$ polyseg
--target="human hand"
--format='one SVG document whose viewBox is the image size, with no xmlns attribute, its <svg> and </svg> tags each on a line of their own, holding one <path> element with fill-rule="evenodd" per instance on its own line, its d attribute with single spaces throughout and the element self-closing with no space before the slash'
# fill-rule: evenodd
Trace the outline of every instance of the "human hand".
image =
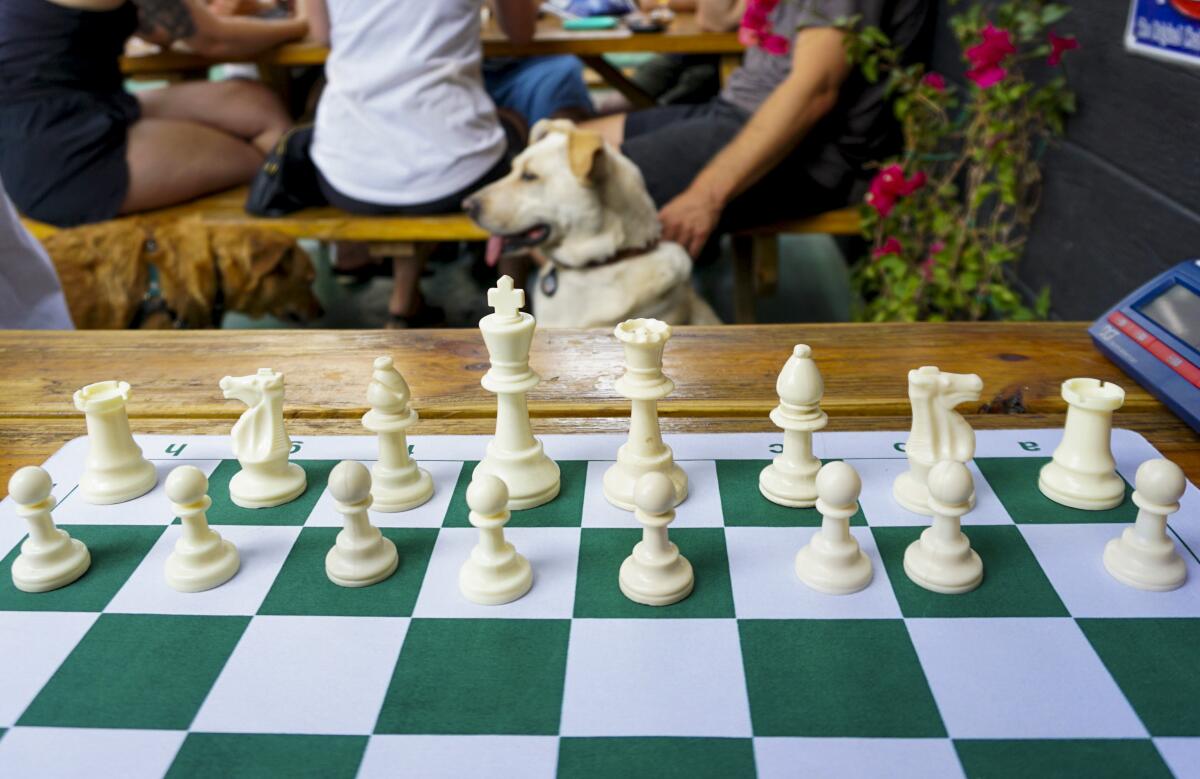
<svg viewBox="0 0 1200 779">
<path fill-rule="evenodd" d="M 706 191 L 693 186 L 666 204 L 659 212 L 663 239 L 681 244 L 693 259 L 698 256 L 718 222 L 723 208 L 718 200 Z"/>
</svg>

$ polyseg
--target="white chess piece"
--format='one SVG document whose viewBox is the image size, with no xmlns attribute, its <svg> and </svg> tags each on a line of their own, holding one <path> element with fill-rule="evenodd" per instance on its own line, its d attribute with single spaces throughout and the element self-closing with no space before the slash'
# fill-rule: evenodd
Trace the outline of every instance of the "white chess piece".
<svg viewBox="0 0 1200 779">
<path fill-rule="evenodd" d="M 855 593 L 870 585 L 873 574 L 871 561 L 862 551 L 849 529 L 849 520 L 857 510 L 857 502 L 862 486 L 861 480 L 854 468 L 845 462 L 835 461 L 826 464 L 819 471 L 815 480 L 817 510 L 822 514 L 822 525 L 807 544 L 798 551 L 795 560 L 795 570 L 801 581 L 814 590 L 835 595 Z"/>
<path fill-rule="evenodd" d="M 285 504 L 302 494 L 306 487 L 306 475 L 302 467 L 288 461 L 292 443 L 286 432 L 283 414 L 284 378 L 282 373 L 263 368 L 252 375 L 240 377 L 225 376 L 219 384 L 226 399 L 236 399 L 249 406 L 232 428 L 232 450 L 242 469 L 229 481 L 230 499 L 242 508 L 266 508 Z"/>
<path fill-rule="evenodd" d="M 813 433 L 826 426 L 827 416 L 820 408 L 819 404 L 823 394 L 823 379 L 813 359 L 811 347 L 797 344 L 779 376 L 776 385 L 780 403 L 770 413 L 771 420 L 785 431 L 782 453 L 760 473 L 759 484 L 760 492 L 769 500 L 780 505 L 792 507 L 812 507 L 817 499 L 816 477 L 822 463 L 813 455 Z"/>
<path fill-rule="evenodd" d="M 615 464 L 606 469 L 603 479 L 603 494 L 610 503 L 625 510 L 633 510 L 635 488 L 641 477 L 649 473 L 660 473 L 669 479 L 674 491 L 671 506 L 679 505 L 688 494 L 688 475 L 674 462 L 672 449 L 663 441 L 657 413 L 657 402 L 674 390 L 674 382 L 663 374 L 663 350 L 672 333 L 671 326 L 656 319 L 631 319 L 617 325 L 614 332 L 624 348 L 626 371 L 615 383 L 616 390 L 631 401 L 630 433 L 627 442 L 619 448 Z"/>
<path fill-rule="evenodd" d="M 1179 501 L 1186 488 L 1186 477 L 1180 467 L 1167 459 L 1154 459 L 1141 463 L 1135 475 L 1135 490 L 1131 498 L 1139 508 L 1135 524 L 1107 543 L 1103 557 L 1105 567 L 1112 576 L 1124 584 L 1141 590 L 1164 591 L 1176 589 L 1187 580 L 1186 565 L 1167 532 L 1167 517 L 1180 509 Z"/>
<path fill-rule="evenodd" d="M 80 480 L 80 490 L 85 502 L 100 505 L 120 503 L 140 496 L 150 491 L 158 481 L 155 467 L 144 458 L 131 433 L 126 408 L 131 386 L 127 382 L 104 381 L 86 386 L 74 393 L 73 399 L 76 408 L 85 414 L 88 433 L 88 448 L 83 475 Z"/>
<path fill-rule="evenodd" d="M 28 522 L 30 536 L 21 544 L 21 552 L 12 564 L 12 577 L 14 585 L 22 591 L 34 593 L 58 589 L 75 581 L 88 570 L 91 560 L 89 550 L 79 539 L 73 539 L 66 531 L 56 527 L 51 517 L 51 511 L 57 503 L 51 493 L 53 484 L 50 475 L 41 467 L 30 466 L 19 469 L 11 478 L 7 489 L 16 504 L 16 513 Z"/>
<path fill-rule="evenodd" d="M 559 466 L 545 454 L 541 442 L 533 436 L 527 406 L 527 393 L 540 382 L 540 377 L 529 368 L 529 352 L 536 324 L 533 315 L 517 310 L 524 306 L 524 289 L 514 289 L 511 277 L 502 276 L 488 294 L 488 303 L 495 311 L 482 319 L 479 324 L 491 361 L 491 366 L 480 382 L 484 389 L 497 395 L 496 435 L 487 445 L 486 456 L 476 467 L 472 477 L 491 475 L 500 478 L 507 486 L 509 493 L 508 509 L 515 510 L 533 508 L 553 500 L 561 490 Z"/>
<path fill-rule="evenodd" d="M 973 429 L 955 409 L 961 403 L 979 401 L 983 382 L 978 375 L 946 373 L 933 366 L 924 366 L 908 373 L 908 391 L 912 412 L 912 426 L 905 450 L 910 469 L 897 477 L 893 485 L 893 496 L 897 503 L 913 513 L 931 515 L 927 482 L 930 469 L 938 462 L 950 459 L 964 464 L 975 455 L 975 435 Z M 974 506 L 975 496 L 972 491 L 967 502 L 969 508 Z"/>
<path fill-rule="evenodd" d="M 406 430 L 418 421 L 417 411 L 410 408 L 410 390 L 402 376 L 395 368 L 391 356 L 380 356 L 374 362 L 374 372 L 366 395 L 371 409 L 364 416 L 362 421 L 365 428 L 377 434 L 379 442 L 379 459 L 372 469 L 372 485 L 373 509 L 378 512 L 389 513 L 405 511 L 421 505 L 430 499 L 434 490 L 433 480 L 427 470 L 421 469 L 409 455 Z"/>
<path fill-rule="evenodd" d="M 365 587 L 387 579 L 398 567 L 398 554 L 393 542 L 382 535 L 379 529 L 370 524 L 367 510 L 371 505 L 371 478 L 368 469 L 358 461 L 342 461 L 330 471 L 328 484 L 336 509 L 344 516 L 344 526 L 326 557 L 326 572 L 330 580 L 343 587 Z"/>
<path fill-rule="evenodd" d="M 181 518 L 182 532 L 165 564 L 165 577 L 169 587 L 182 592 L 198 592 L 214 588 L 226 582 L 236 574 L 240 565 L 239 555 L 234 545 L 209 527 L 206 516 L 212 501 L 207 494 L 208 482 L 202 471 L 193 466 L 180 466 L 171 471 L 165 482 L 165 491 L 172 504 L 172 510 Z"/>
<path fill-rule="evenodd" d="M 693 569 L 688 560 L 680 554 L 677 546 L 669 540 L 667 527 L 674 519 L 675 485 L 664 473 L 652 471 L 639 478 L 634 495 L 636 521 L 643 525 L 643 537 L 619 568 L 619 585 L 622 593 L 635 602 L 652 606 L 665 606 L 681 601 L 692 592 L 694 585 Z"/>
<path fill-rule="evenodd" d="M 1125 392 L 1118 385 L 1090 378 L 1075 378 L 1062 382 L 1061 395 L 1068 405 L 1062 440 L 1054 452 L 1052 460 L 1040 470 L 1038 488 L 1046 497 L 1060 504 L 1079 509 L 1098 510 L 1113 508 L 1122 502 L 1125 492 L 1125 483 L 1115 471 L 1115 461 L 1111 452 L 1112 413 L 1123 405 Z"/>
<path fill-rule="evenodd" d="M 516 551 L 512 544 L 505 540 L 503 528 L 512 516 L 506 506 L 509 499 L 507 486 L 496 476 L 482 475 L 474 478 L 468 487 L 466 495 L 470 523 L 479 530 L 479 541 L 459 570 L 459 587 L 464 597 L 473 602 L 485 605 L 498 605 L 511 602 L 524 596 L 532 587 L 532 569 L 527 559 Z"/>
<path fill-rule="evenodd" d="M 944 594 L 960 594 L 975 589 L 983 580 L 983 566 L 978 554 L 971 548 L 969 539 L 961 530 L 961 517 L 970 510 L 969 498 L 973 493 L 973 480 L 970 472 L 962 462 L 946 460 L 935 465 L 928 474 L 929 505 L 933 517 L 931 526 L 923 531 L 919 539 L 909 545 L 904 554 L 904 570 L 912 581 L 925 589 Z"/>
</svg>

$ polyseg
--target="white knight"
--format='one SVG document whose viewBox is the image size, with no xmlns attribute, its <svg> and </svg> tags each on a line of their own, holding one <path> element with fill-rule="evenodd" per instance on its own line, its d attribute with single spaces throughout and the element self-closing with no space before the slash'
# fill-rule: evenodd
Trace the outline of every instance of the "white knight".
<svg viewBox="0 0 1200 779">
<path fill-rule="evenodd" d="M 225 376 L 219 383 L 225 398 L 239 400 L 249 407 L 232 427 L 232 449 L 242 468 L 230 481 L 230 497 L 235 504 L 244 508 L 267 508 L 287 503 L 302 494 L 306 487 L 306 475 L 301 467 L 288 461 L 292 443 L 285 430 L 283 414 L 284 374 L 263 368 L 253 375 L 238 377 Z"/>
</svg>

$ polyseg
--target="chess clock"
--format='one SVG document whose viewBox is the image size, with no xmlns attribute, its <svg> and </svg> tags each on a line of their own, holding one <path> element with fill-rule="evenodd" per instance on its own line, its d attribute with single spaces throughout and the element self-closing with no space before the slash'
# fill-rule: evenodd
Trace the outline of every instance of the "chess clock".
<svg viewBox="0 0 1200 779">
<path fill-rule="evenodd" d="M 1169 407 L 1195 430 L 1200 432 L 1200 258 L 1178 264 L 1137 289 L 1104 314 L 1088 330 L 1098 348 L 1140 384 Z"/>
</svg>

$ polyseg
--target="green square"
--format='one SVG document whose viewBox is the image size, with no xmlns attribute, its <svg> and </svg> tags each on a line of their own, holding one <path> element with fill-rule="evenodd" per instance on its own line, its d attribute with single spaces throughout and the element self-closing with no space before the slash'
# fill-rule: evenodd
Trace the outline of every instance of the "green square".
<svg viewBox="0 0 1200 779">
<path fill-rule="evenodd" d="M 1127 619 L 1077 619 L 1078 624 L 1152 736 L 1200 736 L 1200 671 L 1198 667 L 1200 650 L 1200 618 L 1131 618 Z"/>
<path fill-rule="evenodd" d="M 1085 777 L 1089 779 L 1170 778 L 1172 774 L 1151 741 L 1138 739 L 1085 739 L 1071 740 L 1040 739 L 1036 740 L 960 740 L 953 742 L 966 775 L 972 779 L 1011 779 L 1016 776 L 1025 779 L 1055 779 L 1059 777 Z"/>
<path fill-rule="evenodd" d="M 1039 471 L 1051 458 L 1018 457 L 1014 458 L 977 458 L 975 462 L 1012 519 L 1018 524 L 1101 523 L 1130 523 L 1135 520 L 1137 511 L 1131 500 L 1132 489 L 1126 482 L 1123 502 L 1115 508 L 1102 511 L 1091 511 L 1064 506 L 1049 499 L 1038 488 Z"/>
<path fill-rule="evenodd" d="M 90 568 L 78 580 L 63 588 L 41 593 L 28 593 L 18 590 L 12 582 L 11 567 L 21 550 L 18 544 L 0 563 L 0 610 L 25 611 L 72 611 L 101 612 L 116 594 L 165 530 L 164 526 L 95 525 L 62 525 L 63 529 L 88 547 L 91 558 Z"/>
<path fill-rule="evenodd" d="M 581 532 L 576 585 L 574 613 L 575 618 L 731 618 L 735 616 L 724 531 L 720 528 L 683 528 L 670 531 L 669 536 L 693 567 L 696 587 L 687 598 L 675 604 L 659 607 L 642 605 L 631 601 L 619 589 L 619 570 L 622 563 L 642 537 L 642 530 L 632 528 L 608 529 L 585 528 Z"/>
<path fill-rule="evenodd" d="M 952 595 L 932 592 L 917 585 L 905 573 L 903 563 L 905 550 L 924 530 L 924 526 L 872 527 L 872 532 L 903 615 L 909 618 L 940 617 L 1001 617 L 1070 616 L 1018 529 L 1011 525 L 976 525 L 962 528 L 983 563 L 984 577 L 980 586 L 971 592 Z"/>
<path fill-rule="evenodd" d="M 806 527 L 820 527 L 823 518 L 815 508 L 794 508 L 782 506 L 767 500 L 759 490 L 759 474 L 772 460 L 718 460 L 716 464 L 718 481 L 725 526 Z M 861 506 L 849 521 L 851 525 L 865 526 L 866 522 Z"/>
<path fill-rule="evenodd" d="M 560 740 L 557 775 L 561 779 L 576 777 L 622 777 L 626 779 L 703 779 L 708 776 L 717 779 L 755 775 L 755 767 L 752 740 L 739 738 L 659 737 L 615 737 L 611 738 L 564 738 Z"/>
<path fill-rule="evenodd" d="M 381 533 L 395 544 L 399 557 L 398 569 L 386 580 L 367 587 L 344 587 L 333 583 L 325 573 L 325 557 L 335 543 L 340 527 L 307 527 L 302 529 L 264 601 L 258 610 L 259 614 L 286 615 L 359 616 L 411 616 L 438 533 L 437 528 L 381 528 Z"/>
<path fill-rule="evenodd" d="M 944 737 L 946 732 L 922 668 L 903 621 L 878 619 L 870 620 L 739 620 L 739 627 L 754 736 L 847 737 L 863 738 Z"/>
<path fill-rule="evenodd" d="M 240 469 L 240 464 L 235 460 L 223 460 L 209 478 L 209 495 L 213 503 L 206 516 L 212 525 L 300 526 L 306 522 L 314 506 L 325 489 L 329 474 L 338 461 L 332 460 L 299 460 L 293 461 L 305 471 L 307 480 L 305 491 L 294 500 L 276 507 L 259 509 L 248 509 L 235 505 L 229 496 L 229 482 Z"/>
<path fill-rule="evenodd" d="M 570 620 L 504 619 L 412 619 L 375 728 L 375 733 L 557 735 L 560 720 L 570 625 Z"/>
<path fill-rule="evenodd" d="M 560 492 L 552 501 L 538 507 L 512 512 L 511 518 L 506 527 L 581 527 L 588 461 L 559 461 L 560 475 Z M 469 511 L 466 501 L 466 493 L 478 461 L 466 461 L 463 465 L 443 523 L 444 527 L 470 527 L 468 516 Z"/>
<path fill-rule="evenodd" d="M 249 622 L 249 617 L 102 614 L 22 715 L 19 725 L 37 726 L 187 730 Z"/>
<path fill-rule="evenodd" d="M 343 777 L 350 779 L 356 774 L 368 741 L 364 736 L 205 733 L 189 733 L 166 775 L 168 779 L 204 778 L 218 776 L 224 779 L 257 779 L 261 777 L 332 779 Z"/>
</svg>

